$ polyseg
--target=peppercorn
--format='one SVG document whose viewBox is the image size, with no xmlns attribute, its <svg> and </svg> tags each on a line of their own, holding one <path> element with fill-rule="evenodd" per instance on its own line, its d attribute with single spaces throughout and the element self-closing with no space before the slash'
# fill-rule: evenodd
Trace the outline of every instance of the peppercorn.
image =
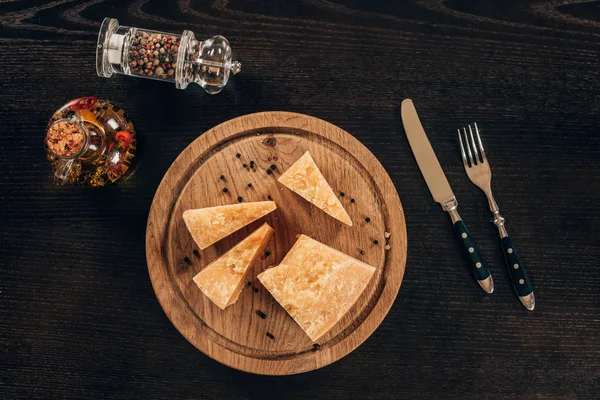
<svg viewBox="0 0 600 400">
<path fill-rule="evenodd" d="M 175 64 L 177 61 L 177 52 L 173 52 L 169 58 L 165 57 L 171 46 L 167 47 L 167 43 L 177 43 L 177 37 L 155 33 L 151 33 L 141 30 L 137 30 L 131 39 L 131 43 L 127 55 L 127 61 L 130 67 L 130 74 L 135 75 L 156 76 L 162 79 L 174 80 L 175 71 L 172 67 L 171 63 Z"/>
</svg>

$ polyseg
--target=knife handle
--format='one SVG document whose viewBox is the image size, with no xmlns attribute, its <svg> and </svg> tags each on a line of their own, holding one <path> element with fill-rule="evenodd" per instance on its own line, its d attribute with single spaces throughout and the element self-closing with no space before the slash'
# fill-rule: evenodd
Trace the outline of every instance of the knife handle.
<svg viewBox="0 0 600 400">
<path fill-rule="evenodd" d="M 519 297 L 523 297 L 527 296 L 533 292 L 533 286 L 525 270 L 523 261 L 517 251 L 511 238 L 507 236 L 500 239 L 506 264 L 509 272 L 510 278 L 516 293 Z"/>
<path fill-rule="evenodd" d="M 462 219 L 454 222 L 454 231 L 462 253 L 469 269 L 477 281 L 481 282 L 491 277 L 489 269 L 484 259 L 478 246 L 466 226 Z M 484 288 L 489 294 L 494 290 L 492 285 L 491 290 Z"/>
</svg>

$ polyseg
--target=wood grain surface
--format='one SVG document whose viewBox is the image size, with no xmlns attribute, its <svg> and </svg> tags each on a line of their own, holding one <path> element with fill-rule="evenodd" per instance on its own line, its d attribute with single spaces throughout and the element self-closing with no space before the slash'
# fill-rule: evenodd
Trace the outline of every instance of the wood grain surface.
<svg viewBox="0 0 600 400">
<path fill-rule="evenodd" d="M 25 0 L 0 2 L 0 393 L 3 398 L 133 398 L 440 399 L 594 399 L 600 391 L 600 268 L 600 134 L 600 10 L 598 1 L 509 0 L 492 2 L 471 0 L 344 1 L 299 0 L 277 1 L 241 0 L 219 1 Z M 173 160 L 202 132 L 239 115 L 276 110 L 299 112 L 327 120 L 355 136 L 379 159 L 401 194 L 409 241 L 406 272 L 395 304 L 374 334 L 354 352 L 324 369 L 287 377 L 262 377 L 230 369 L 199 352 L 180 335 L 162 311 L 152 288 L 145 262 L 146 221 L 154 193 Z M 95 40 L 102 18 L 117 17 L 123 24 L 175 32 L 191 29 L 201 38 L 219 33 L 227 37 L 244 68 L 221 93 L 210 97 L 197 87 L 181 91 L 165 83 L 124 77 L 101 79 L 95 75 Z M 139 133 L 137 167 L 126 181 L 100 190 L 52 186 L 42 143 L 44 127 L 53 112 L 68 100 L 84 95 L 96 95 L 111 99 L 127 110 Z M 489 263 L 497 287 L 493 295 L 487 297 L 473 282 L 462 262 L 447 216 L 432 200 L 411 153 L 399 120 L 399 103 L 406 97 L 412 98 L 471 230 Z M 535 286 L 536 311 L 527 312 L 513 295 L 484 195 L 467 180 L 459 153 L 454 129 L 477 121 L 494 174 L 491 186 Z"/>
<path fill-rule="evenodd" d="M 407 246 L 405 221 L 398 195 L 390 178 L 372 153 L 348 133 L 325 121 L 301 114 L 285 112 L 265 112 L 252 114 L 230 120 L 204 133 L 179 155 L 162 180 L 151 206 L 146 236 L 146 253 L 151 282 L 163 309 L 175 326 L 193 345 L 213 359 L 240 370 L 265 375 L 287 375 L 314 370 L 342 358 L 359 345 L 378 327 L 394 302 L 404 274 Z M 266 268 L 280 263 L 300 234 L 304 234 L 377 268 L 374 276 L 352 308 L 315 346 L 310 339 L 256 278 Z M 275 229 L 274 237 L 265 253 L 252 268 L 246 288 L 236 303 L 223 311 L 202 294 L 192 279 L 198 272 L 238 243 L 265 222 Z M 243 201 L 264 201 L 270 198 L 277 203 L 279 209 L 200 252 L 182 220 L 184 210 L 233 204 Z M 306 152 L 310 153 L 353 220 L 352 228 L 329 216 L 277 182 L 277 178 Z M 385 232 L 393 234 L 386 240 Z"/>
</svg>

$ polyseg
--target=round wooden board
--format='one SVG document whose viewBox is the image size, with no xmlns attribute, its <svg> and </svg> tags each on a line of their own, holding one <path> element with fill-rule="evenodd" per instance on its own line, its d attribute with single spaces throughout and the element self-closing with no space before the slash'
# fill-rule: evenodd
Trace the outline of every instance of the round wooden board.
<svg viewBox="0 0 600 400">
<path fill-rule="evenodd" d="M 367 339 L 380 324 L 394 302 L 404 274 L 407 245 L 405 220 L 401 203 L 392 181 L 374 155 L 350 134 L 327 122 L 310 116 L 285 112 L 266 112 L 244 116 L 225 122 L 202 135 L 186 148 L 174 162 L 164 177 L 154 197 L 147 224 L 146 251 L 149 274 L 160 304 L 171 321 L 183 336 L 206 355 L 230 367 L 253 373 L 269 375 L 295 374 L 320 368 L 345 356 Z M 259 282 L 256 276 L 269 266 L 278 264 L 301 232 L 377 268 L 375 275 L 357 302 L 338 324 L 315 345 L 295 322 Z M 266 220 L 276 231 L 267 248 L 270 253 L 260 257 L 248 278 L 252 285 L 245 288 L 235 304 L 222 311 L 203 295 L 192 280 L 194 275 L 241 240 Z M 238 203 L 238 195 L 248 202 L 266 200 L 270 195 L 279 207 L 276 211 L 202 251 L 198 251 L 183 222 L 183 210 Z M 353 220 L 354 226 L 350 227 L 334 219 L 278 183 L 276 178 L 308 150 Z M 271 175 L 266 172 L 272 165 L 277 166 Z M 254 161 L 255 169 L 243 167 Z M 258 311 L 265 313 L 267 318 L 260 318 Z M 391 232 L 391 238 L 385 239 L 385 232 Z M 388 240 L 391 249 L 384 250 Z"/>
</svg>

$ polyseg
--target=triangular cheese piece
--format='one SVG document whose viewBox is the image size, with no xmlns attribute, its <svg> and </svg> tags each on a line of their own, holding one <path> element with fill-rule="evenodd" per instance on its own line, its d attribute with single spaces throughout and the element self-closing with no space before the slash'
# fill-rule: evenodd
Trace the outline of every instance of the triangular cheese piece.
<svg viewBox="0 0 600 400">
<path fill-rule="evenodd" d="M 353 305 L 364 290 L 375 272 L 375 268 L 302 234 L 278 266 L 267 270 L 258 275 L 259 280 L 308 335 L 315 342 L 333 327 Z"/>
<path fill-rule="evenodd" d="M 332 189 L 325 179 L 308 151 L 279 177 L 278 181 L 290 189 L 328 214 L 346 224 L 352 227 L 352 222 L 349 216 Z"/>
<path fill-rule="evenodd" d="M 183 218 L 187 227 L 198 246 L 203 250 L 223 238 L 231 234 L 252 222 L 271 212 L 277 208 L 275 202 L 271 201 L 263 201 L 205 208 L 201 209 L 187 210 L 183 213 Z"/>
<path fill-rule="evenodd" d="M 211 263 L 195 276 L 193 280 L 207 297 L 216 304 L 219 308 L 224 309 L 228 306 L 236 302 L 243 288 L 246 284 L 246 275 L 258 257 L 262 253 L 273 233 L 273 229 L 266 223 L 265 223 L 245 239 L 232 248 L 222 256 Z"/>
</svg>

